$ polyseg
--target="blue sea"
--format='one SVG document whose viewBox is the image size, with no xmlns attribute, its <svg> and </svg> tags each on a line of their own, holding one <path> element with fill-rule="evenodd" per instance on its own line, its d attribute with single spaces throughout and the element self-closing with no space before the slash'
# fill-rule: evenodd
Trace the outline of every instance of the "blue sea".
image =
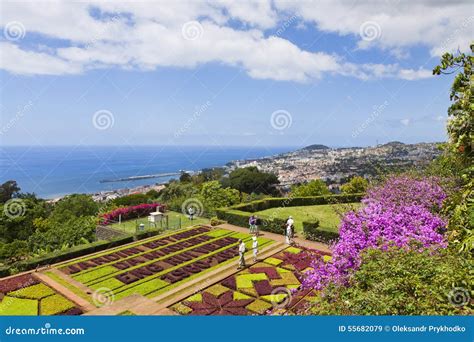
<svg viewBox="0 0 474 342">
<path fill-rule="evenodd" d="M 222 166 L 233 160 L 263 157 L 294 150 L 292 147 L 258 147 L 174 146 L 63 146 L 46 147 L 41 146 L 14 146 L 10 147 L 0 147 L 0 183 L 15 179 L 23 192 L 33 192 L 43 198 L 54 198 L 72 193 L 96 193 L 100 191 L 127 188 L 166 182 L 179 176 L 100 183 L 104 180 L 113 180 L 144 175 L 179 172 L 181 170 L 197 171 L 204 168 Z"/>
</svg>

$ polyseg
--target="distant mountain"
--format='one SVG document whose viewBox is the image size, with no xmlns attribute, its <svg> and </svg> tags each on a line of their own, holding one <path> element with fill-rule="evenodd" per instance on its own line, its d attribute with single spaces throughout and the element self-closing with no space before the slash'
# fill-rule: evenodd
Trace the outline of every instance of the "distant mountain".
<svg viewBox="0 0 474 342">
<path fill-rule="evenodd" d="M 389 142 L 380 146 L 384 147 L 393 147 L 406 146 L 406 144 L 398 141 L 391 141 L 393 142 Z"/>
<path fill-rule="evenodd" d="M 303 148 L 300 150 L 311 150 L 309 151 L 316 150 L 321 150 L 330 149 L 329 147 L 321 144 L 312 144 L 314 145 L 310 145 Z"/>
</svg>

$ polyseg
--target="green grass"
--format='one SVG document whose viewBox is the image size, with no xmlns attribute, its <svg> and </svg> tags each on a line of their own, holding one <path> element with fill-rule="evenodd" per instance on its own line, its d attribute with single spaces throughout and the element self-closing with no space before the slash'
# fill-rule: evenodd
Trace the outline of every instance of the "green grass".
<svg viewBox="0 0 474 342">
<path fill-rule="evenodd" d="M 184 214 L 172 211 L 167 211 L 166 213 L 168 216 L 168 223 L 171 228 L 179 228 L 179 223 L 181 220 L 181 227 L 183 228 L 195 225 L 204 224 L 209 224 L 209 219 L 202 217 L 195 217 L 192 221 Z M 143 223 L 145 225 L 145 229 L 148 229 L 150 226 L 148 221 L 148 217 L 142 217 L 144 218 L 130 220 L 121 222 L 121 224 L 117 223 L 111 224 L 110 227 L 119 230 L 123 231 L 127 233 L 132 234 L 136 232 L 136 228 L 139 224 Z M 159 229 L 160 225 L 158 222 L 157 226 Z"/>
<path fill-rule="evenodd" d="M 330 204 L 326 205 L 299 206 L 291 207 L 284 207 L 272 208 L 254 213 L 258 216 L 274 217 L 284 219 L 291 215 L 295 222 L 295 228 L 297 232 L 302 232 L 303 230 L 302 222 L 311 220 L 316 218 L 320 220 L 320 226 L 331 230 L 337 232 L 340 221 L 340 218 L 336 210 L 345 208 L 349 209 L 349 205 Z M 350 205 L 355 208 L 359 207 L 361 203 L 351 203 Z"/>
</svg>

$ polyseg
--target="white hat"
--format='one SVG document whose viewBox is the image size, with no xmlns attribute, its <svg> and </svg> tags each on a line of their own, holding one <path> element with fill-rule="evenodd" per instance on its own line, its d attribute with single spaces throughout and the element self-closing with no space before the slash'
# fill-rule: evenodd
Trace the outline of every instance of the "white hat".
<svg viewBox="0 0 474 342">
<path fill-rule="evenodd" d="M 289 218 L 292 219 L 293 218 L 290 214 Z"/>
<path fill-rule="evenodd" d="M 251 238 L 255 241 L 258 239 L 256 238 L 258 237 L 254 236 Z"/>
</svg>

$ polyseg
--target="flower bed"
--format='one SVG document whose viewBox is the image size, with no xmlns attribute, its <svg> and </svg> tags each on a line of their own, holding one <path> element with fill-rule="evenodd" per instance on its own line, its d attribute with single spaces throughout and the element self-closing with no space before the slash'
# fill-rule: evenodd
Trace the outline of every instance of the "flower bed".
<svg viewBox="0 0 474 342">
<path fill-rule="evenodd" d="M 151 297 L 211 270 L 238 257 L 238 239 L 250 242 L 251 238 L 248 234 L 237 233 L 227 230 L 220 229 L 212 230 L 207 227 L 196 227 L 187 230 L 113 250 L 65 264 L 60 267 L 60 271 L 64 272 L 93 290 L 106 289 L 112 293 L 115 301 L 133 294 L 139 294 Z M 260 247 L 271 242 L 269 239 L 259 238 Z"/>
<path fill-rule="evenodd" d="M 321 259 L 324 255 L 318 251 L 290 247 L 284 251 L 233 275 L 210 287 L 171 306 L 170 308 L 181 315 L 257 315 L 266 314 L 275 310 L 285 312 L 299 305 L 316 294 L 301 288 L 301 280 L 303 276 L 303 272 L 308 270 L 307 265 L 318 255 Z M 309 255 L 313 257 L 308 261 Z"/>
<path fill-rule="evenodd" d="M 75 304 L 56 292 L 51 288 L 37 279 L 31 274 L 27 274 L 0 281 L 1 296 L 0 307 L 0 315 L 78 315 L 82 314 L 82 310 L 75 305 Z"/>
</svg>

